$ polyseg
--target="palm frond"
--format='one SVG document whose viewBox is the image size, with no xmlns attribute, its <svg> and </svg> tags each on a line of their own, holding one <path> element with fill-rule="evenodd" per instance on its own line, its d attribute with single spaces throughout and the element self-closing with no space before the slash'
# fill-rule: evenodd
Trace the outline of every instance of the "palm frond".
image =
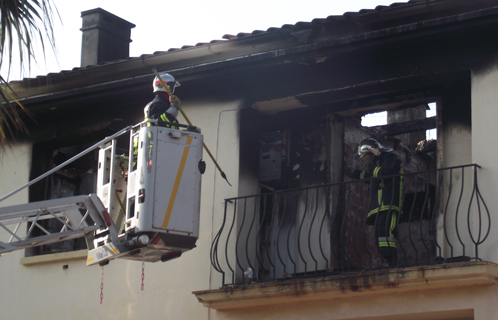
<svg viewBox="0 0 498 320">
<path fill-rule="evenodd" d="M 26 111 L 21 104 L 17 101 L 15 93 L 8 84 L 8 79 L 12 69 L 12 63 L 16 54 L 19 65 L 19 69 L 22 74 L 28 74 L 31 69 L 31 63 L 37 61 L 35 54 L 35 50 L 34 46 L 37 40 L 41 47 L 41 52 L 44 59 L 47 40 L 52 50 L 56 53 L 55 39 L 53 29 L 54 11 L 60 21 L 60 16 L 55 8 L 52 4 L 52 0 L 0 0 L 0 68 L 6 71 L 7 76 L 0 76 L 0 145 L 3 146 L 6 140 L 7 134 L 13 136 L 16 131 L 27 131 L 26 127 L 19 116 L 18 109 Z"/>
</svg>

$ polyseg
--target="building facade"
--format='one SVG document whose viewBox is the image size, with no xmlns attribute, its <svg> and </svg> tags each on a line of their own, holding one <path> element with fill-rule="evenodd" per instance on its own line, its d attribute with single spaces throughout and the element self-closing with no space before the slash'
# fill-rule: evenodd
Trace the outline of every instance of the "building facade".
<svg viewBox="0 0 498 320">
<path fill-rule="evenodd" d="M 83 51 L 82 66 L 69 71 L 10 83 L 37 122 L 25 117 L 31 136 L 20 136 L 2 153 L 0 194 L 6 194 L 114 132 L 143 120 L 143 107 L 151 98 L 152 68 L 168 71 L 183 84 L 176 93 L 191 121 L 203 130 L 204 140 L 230 181 L 230 187 L 204 154 L 207 167 L 202 179 L 200 234 L 196 248 L 169 262 L 143 265 L 135 261 L 115 260 L 103 268 L 85 266 L 86 250 L 81 241 L 15 251 L 0 257 L 1 315 L 4 319 L 47 318 L 127 318 L 159 317 L 185 319 L 496 319 L 498 239 L 494 231 L 498 171 L 493 143 L 496 111 L 498 1 L 428 0 L 403 3 L 250 33 L 226 36 L 224 40 L 131 58 Z M 355 153 L 358 142 L 372 136 L 395 151 L 404 164 L 404 190 L 398 223 L 398 262 L 392 266 L 384 266 L 375 248 L 372 228 L 364 222 L 370 185 L 345 177 L 346 168 L 363 168 Z M 65 169 L 0 203 L 4 206 L 93 192 L 97 162 L 93 152 Z M 114 26 L 99 26 L 99 20 L 126 27 L 118 37 L 125 39 L 133 25 L 98 8 L 83 14 L 83 39 L 99 38 L 95 29 L 113 30 Z M 363 127 L 361 116 L 385 110 L 390 114 L 387 126 Z M 426 129 L 437 129 L 437 141 L 422 140 Z M 423 112 L 430 105 L 436 105 L 436 116 L 425 118 Z"/>
</svg>

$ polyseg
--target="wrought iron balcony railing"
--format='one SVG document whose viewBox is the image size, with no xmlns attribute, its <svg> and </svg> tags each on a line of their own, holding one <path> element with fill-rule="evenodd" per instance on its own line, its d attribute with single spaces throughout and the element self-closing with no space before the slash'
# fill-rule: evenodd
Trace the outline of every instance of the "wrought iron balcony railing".
<svg viewBox="0 0 498 320">
<path fill-rule="evenodd" d="M 375 235 L 375 227 L 365 224 L 370 195 L 369 189 L 376 179 L 353 180 L 342 183 L 279 191 L 251 196 L 226 199 L 223 220 L 211 246 L 211 264 L 222 276 L 223 286 L 256 282 L 369 270 L 390 267 L 403 267 L 444 263 L 455 261 L 479 260 L 479 247 L 489 235 L 491 224 L 489 211 L 480 193 L 477 179 L 479 166 L 474 165 L 461 166 L 378 178 L 382 184 L 402 177 L 404 182 L 401 198 L 401 214 L 397 215 L 396 227 L 398 232 L 397 259 L 394 265 L 386 266 L 378 251 Z"/>
</svg>

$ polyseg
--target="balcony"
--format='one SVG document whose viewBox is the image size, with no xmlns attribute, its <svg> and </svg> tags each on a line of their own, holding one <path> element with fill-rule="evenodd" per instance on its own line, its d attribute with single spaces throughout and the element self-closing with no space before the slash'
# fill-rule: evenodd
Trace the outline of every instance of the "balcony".
<svg viewBox="0 0 498 320">
<path fill-rule="evenodd" d="M 481 261 L 479 249 L 490 233 L 491 223 L 490 213 L 479 190 L 478 179 L 479 165 L 470 165 L 418 172 L 413 172 L 379 178 L 382 184 L 402 178 L 401 213 L 397 217 L 398 240 L 397 245 L 397 260 L 394 265 L 386 266 L 379 254 L 375 241 L 375 227 L 365 223 L 370 197 L 369 187 L 376 179 L 348 180 L 342 183 L 279 191 L 251 196 L 226 199 L 223 219 L 211 247 L 211 262 L 214 268 L 221 276 L 222 286 L 253 284 L 286 280 L 349 274 L 370 271 L 387 270 L 470 261 Z"/>
</svg>

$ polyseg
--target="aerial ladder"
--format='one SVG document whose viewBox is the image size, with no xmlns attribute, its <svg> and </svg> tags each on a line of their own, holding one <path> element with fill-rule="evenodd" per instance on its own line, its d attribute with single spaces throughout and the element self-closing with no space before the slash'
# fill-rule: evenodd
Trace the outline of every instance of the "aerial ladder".
<svg viewBox="0 0 498 320">
<path fill-rule="evenodd" d="M 193 249 L 199 236 L 199 224 L 201 176 L 206 167 L 202 160 L 203 138 L 200 129 L 195 126 L 176 124 L 174 128 L 157 125 L 157 120 L 147 120 L 137 125 L 127 127 L 96 144 L 37 178 L 1 198 L 0 202 L 46 177 L 93 150 L 99 149 L 96 193 L 5 207 L 0 207 L 0 240 L 0 255 L 8 252 L 84 237 L 88 248 L 87 265 L 106 265 L 111 260 L 118 258 L 153 262 L 170 260 L 179 257 L 183 252 Z M 117 146 L 118 139 L 129 133 L 129 145 L 128 154 L 119 154 Z M 43 220 L 56 219 L 62 224 L 60 230 L 54 231 L 44 227 Z"/>
</svg>

